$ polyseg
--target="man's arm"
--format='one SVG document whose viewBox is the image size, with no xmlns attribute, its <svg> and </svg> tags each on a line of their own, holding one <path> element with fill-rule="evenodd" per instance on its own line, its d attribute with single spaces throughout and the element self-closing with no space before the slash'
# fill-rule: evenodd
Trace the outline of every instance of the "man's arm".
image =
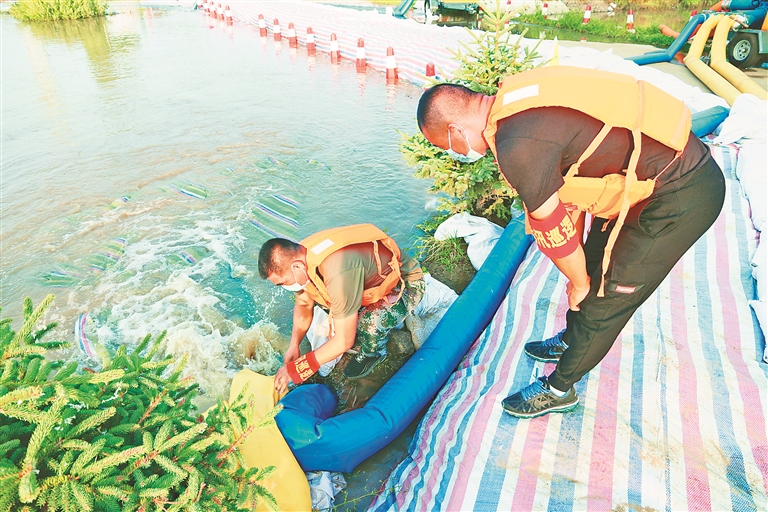
<svg viewBox="0 0 768 512">
<path fill-rule="evenodd" d="M 291 362 L 286 360 L 286 364 L 279 369 L 275 377 L 275 389 L 280 393 L 286 392 L 289 381 L 297 382 L 306 380 L 312 373 L 317 371 L 321 365 L 334 359 L 353 346 L 357 330 L 357 311 L 361 304 L 364 281 L 364 269 L 356 268 L 347 271 L 325 283 L 331 300 L 331 305 L 333 328 L 333 334 L 326 343 L 317 349 Z M 353 281 L 358 285 L 349 289 L 346 285 Z M 306 332 L 306 328 L 298 339 L 299 342 Z M 294 324 L 294 334 L 299 334 Z M 341 317 L 345 312 L 346 316 Z"/>
<path fill-rule="evenodd" d="M 312 322 L 314 309 L 314 302 L 308 293 L 302 291 L 296 295 L 296 301 L 293 314 L 293 324 L 291 338 L 288 349 L 285 354 L 284 359 L 286 363 L 294 360 L 298 358 L 300 354 L 299 345 L 304 338 Z"/>
<path fill-rule="evenodd" d="M 315 355 L 319 364 L 323 364 L 336 358 L 353 347 L 357 330 L 358 318 L 356 314 L 350 316 L 342 319 L 333 318 L 333 323 L 334 335 L 324 344 L 315 351 Z"/>
<path fill-rule="evenodd" d="M 579 311 L 579 305 L 584 298 L 588 295 L 590 288 L 590 279 L 586 269 L 586 257 L 579 237 L 579 243 L 575 250 L 566 256 L 557 258 L 551 257 L 552 260 L 558 268 L 569 280 L 566 290 L 568 297 L 570 310 Z M 561 203 L 557 191 L 537 209 L 528 213 L 533 220 L 544 221 L 550 218 L 556 211 Z"/>
</svg>

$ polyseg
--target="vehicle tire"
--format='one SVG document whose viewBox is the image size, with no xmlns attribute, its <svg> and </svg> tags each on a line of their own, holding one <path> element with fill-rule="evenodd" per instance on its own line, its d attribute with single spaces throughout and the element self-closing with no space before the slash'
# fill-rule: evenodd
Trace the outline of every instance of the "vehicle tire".
<svg viewBox="0 0 768 512">
<path fill-rule="evenodd" d="M 726 52 L 728 61 L 735 66 L 742 69 L 760 65 L 762 59 L 759 53 L 758 39 L 757 34 L 746 32 L 737 32 L 728 43 Z"/>
</svg>

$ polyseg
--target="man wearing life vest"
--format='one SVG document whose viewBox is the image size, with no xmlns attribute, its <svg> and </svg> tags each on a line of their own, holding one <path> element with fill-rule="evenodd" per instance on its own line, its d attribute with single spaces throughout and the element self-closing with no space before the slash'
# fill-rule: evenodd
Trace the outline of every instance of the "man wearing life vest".
<svg viewBox="0 0 768 512">
<path fill-rule="evenodd" d="M 649 297 L 686 251 L 715 222 L 724 201 L 724 178 L 705 145 L 690 133 L 691 113 L 682 102 L 648 83 L 625 75 L 573 67 L 557 66 L 531 70 L 505 78 L 495 96 L 487 96 L 453 84 L 441 84 L 426 90 L 419 102 L 417 118 L 422 133 L 431 142 L 462 162 L 476 161 L 491 149 L 506 180 L 517 191 L 526 209 L 526 220 L 540 250 L 549 257 L 567 278 L 566 292 L 569 304 L 565 330 L 547 340 L 526 343 L 525 354 L 539 361 L 558 362 L 555 371 L 506 398 L 501 405 L 513 416 L 527 418 L 575 409 L 580 401 L 572 386 L 602 360 L 636 309 Z M 585 243 L 581 231 L 585 211 L 594 218 Z"/>
<path fill-rule="evenodd" d="M 344 376 L 358 378 L 369 374 L 387 355 L 386 344 L 390 330 L 401 323 L 411 313 L 424 295 L 425 285 L 421 268 L 415 260 L 400 250 L 392 238 L 371 224 L 360 224 L 321 231 L 297 243 L 281 238 L 268 239 L 259 252 L 259 273 L 262 278 L 296 293 L 291 340 L 284 358 L 285 364 L 275 376 L 275 388 L 281 393 L 286 390 L 289 381 L 299 385 L 320 369 L 320 365 L 335 359 L 358 343 L 358 354 L 344 367 Z M 330 339 L 317 349 L 302 356 L 298 347 L 311 325 L 315 303 L 330 312 L 332 330 Z"/>
</svg>

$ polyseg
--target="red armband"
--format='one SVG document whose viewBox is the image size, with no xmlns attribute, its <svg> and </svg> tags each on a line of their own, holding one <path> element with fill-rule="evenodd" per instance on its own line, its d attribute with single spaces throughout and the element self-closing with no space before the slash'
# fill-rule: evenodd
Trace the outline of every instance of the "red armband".
<svg viewBox="0 0 768 512">
<path fill-rule="evenodd" d="M 537 244 L 542 252 L 548 257 L 552 259 L 556 259 L 565 257 L 573 253 L 579 246 L 579 238 L 575 227 L 570 216 L 561 201 L 550 216 L 543 220 L 537 220 L 529 216 L 529 222 L 532 232 Z"/>
<path fill-rule="evenodd" d="M 294 384 L 301 384 L 319 370 L 320 366 L 313 351 L 311 351 L 306 354 L 286 364 L 286 367 L 289 375 Z"/>
</svg>

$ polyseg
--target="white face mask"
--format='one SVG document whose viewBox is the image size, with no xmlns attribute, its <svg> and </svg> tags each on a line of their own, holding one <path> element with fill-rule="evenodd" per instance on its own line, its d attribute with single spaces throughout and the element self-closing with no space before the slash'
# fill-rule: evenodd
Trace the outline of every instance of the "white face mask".
<svg viewBox="0 0 768 512">
<path fill-rule="evenodd" d="M 280 285 L 286 290 L 292 292 L 300 292 L 304 290 L 309 282 L 308 275 L 305 284 L 300 285 L 296 276 L 294 267 L 291 268 L 292 273 L 296 281 L 294 284 L 288 285 Z M 306 276 L 306 270 L 305 273 Z"/>
<path fill-rule="evenodd" d="M 467 135 L 464 132 L 465 139 L 469 148 L 468 154 L 464 155 L 458 153 L 452 149 L 450 128 L 448 134 L 449 147 L 446 151 L 450 157 L 462 163 L 471 163 L 476 161 L 483 157 L 484 155 L 476 151 L 472 148 Z"/>
</svg>

